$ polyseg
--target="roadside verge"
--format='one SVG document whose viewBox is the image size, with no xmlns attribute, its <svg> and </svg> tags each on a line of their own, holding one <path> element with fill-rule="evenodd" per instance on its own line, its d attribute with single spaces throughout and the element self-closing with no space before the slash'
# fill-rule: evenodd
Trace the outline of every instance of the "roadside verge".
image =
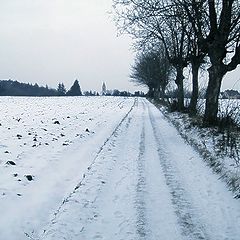
<svg viewBox="0 0 240 240">
<path fill-rule="evenodd" d="M 232 156 L 226 151 L 229 151 L 221 146 L 223 136 L 217 132 L 217 130 L 213 128 L 201 128 L 190 119 L 187 114 L 176 112 L 170 112 L 162 105 L 151 100 L 149 101 L 156 106 L 163 114 L 166 119 L 177 129 L 180 136 L 190 145 L 195 149 L 206 163 L 215 173 L 219 175 L 219 179 L 223 180 L 227 185 L 228 187 L 233 193 L 234 198 L 240 198 L 240 166 L 239 159 Z M 230 150 L 233 147 L 229 146 Z M 238 151 L 238 148 L 235 150 Z"/>
</svg>

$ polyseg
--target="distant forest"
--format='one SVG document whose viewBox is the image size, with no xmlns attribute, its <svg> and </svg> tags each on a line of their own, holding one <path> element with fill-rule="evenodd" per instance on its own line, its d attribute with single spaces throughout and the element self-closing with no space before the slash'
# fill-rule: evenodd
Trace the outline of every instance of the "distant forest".
<svg viewBox="0 0 240 240">
<path fill-rule="evenodd" d="M 86 91 L 82 93 L 78 80 L 75 80 L 73 84 L 69 90 L 67 91 L 63 83 L 59 83 L 57 89 L 51 88 L 50 88 L 46 85 L 45 87 L 41 86 L 40 87 L 37 83 L 33 84 L 25 83 L 21 83 L 17 81 L 9 80 L 0 80 L 0 96 L 83 96 L 81 95 L 90 96 L 99 96 L 99 93 L 94 91 Z M 121 91 L 114 89 L 116 90 L 111 91 L 107 91 L 107 93 L 102 95 L 111 96 L 144 96 L 144 93 L 138 91 L 133 94 L 129 92 L 125 91 Z"/>
<path fill-rule="evenodd" d="M 1 80 L 0 83 L 0 96 L 57 96 L 58 94 L 57 90 L 48 88 L 48 86 L 44 87 L 40 86 L 37 84 L 32 85 L 32 84 L 21 83 L 17 81 L 7 80 Z"/>
</svg>

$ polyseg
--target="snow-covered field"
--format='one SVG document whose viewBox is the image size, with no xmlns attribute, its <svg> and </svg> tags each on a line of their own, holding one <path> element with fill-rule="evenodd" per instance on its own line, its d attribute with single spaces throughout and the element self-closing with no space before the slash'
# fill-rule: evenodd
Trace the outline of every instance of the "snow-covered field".
<svg viewBox="0 0 240 240">
<path fill-rule="evenodd" d="M 24 232 L 30 232 L 35 229 L 48 223 L 51 214 L 55 212 L 65 196 L 75 187 L 103 144 L 131 108 L 135 99 L 111 98 L 106 98 L 102 97 L 96 98 L 84 97 L 70 98 L 42 98 L 0 97 L 0 110 L 1 114 L 0 121 L 0 214 L 0 239 L 19 240 L 24 238 Z M 27 179 L 28 174 L 33 177 L 33 182 Z"/>
<path fill-rule="evenodd" d="M 231 239 L 240 239 L 240 203 L 227 189 L 225 185 L 206 165 L 195 151 L 181 139 L 174 127 L 166 121 L 162 113 L 144 98 L 99 97 L 27 98 L 1 97 L 0 102 L 1 117 L 0 123 L 0 240 L 42 239 L 47 240 L 59 240 L 63 239 L 84 240 L 96 239 L 117 240 L 147 239 L 152 240 L 210 239 L 214 240 Z"/>
</svg>

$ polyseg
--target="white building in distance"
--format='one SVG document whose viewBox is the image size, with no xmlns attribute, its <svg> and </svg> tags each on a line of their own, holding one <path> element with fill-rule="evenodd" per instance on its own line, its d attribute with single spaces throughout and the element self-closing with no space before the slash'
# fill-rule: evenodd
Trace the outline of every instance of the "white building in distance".
<svg viewBox="0 0 240 240">
<path fill-rule="evenodd" d="M 101 95 L 106 95 L 107 91 L 106 85 L 104 81 L 102 85 L 102 90 Z"/>
</svg>

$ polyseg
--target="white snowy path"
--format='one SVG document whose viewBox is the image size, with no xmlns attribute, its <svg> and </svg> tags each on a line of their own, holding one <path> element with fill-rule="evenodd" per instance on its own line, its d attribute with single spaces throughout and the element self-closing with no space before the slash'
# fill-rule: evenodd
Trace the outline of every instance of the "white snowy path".
<svg viewBox="0 0 240 240">
<path fill-rule="evenodd" d="M 199 157 L 179 136 L 174 128 L 164 120 L 162 114 L 152 105 L 144 99 L 139 99 L 132 110 L 114 133 L 97 157 L 94 163 L 77 188 L 66 200 L 50 223 L 43 231 L 40 239 L 107 239 L 123 240 L 128 239 L 161 239 L 165 240 L 184 239 L 210 239 L 214 240 L 221 239 L 239 239 L 240 233 L 240 208 L 239 201 L 233 199 L 222 182 L 207 168 Z"/>
<path fill-rule="evenodd" d="M 102 121 L 110 115 L 102 112 L 99 116 L 98 127 L 94 125 L 97 133 L 86 140 L 74 143 L 71 149 L 52 155 L 60 158 L 54 167 L 50 165 L 48 171 L 43 166 L 44 174 L 49 173 L 46 181 L 39 177 L 30 189 L 26 193 L 27 197 L 23 194 L 22 199 L 30 205 L 16 201 L 4 202 L 4 208 L 0 206 L 0 240 L 20 240 L 24 239 L 49 240 L 90 240 L 94 239 L 117 240 L 191 240 L 199 239 L 220 240 L 235 240 L 240 239 L 240 202 L 233 197 L 224 184 L 204 163 L 197 153 L 181 139 L 177 132 L 164 118 L 160 111 L 145 99 L 139 98 L 134 102 L 126 98 L 123 102 L 119 99 L 107 104 L 114 110 L 107 111 L 112 114 L 108 121 Z M 64 158 L 71 154 L 70 163 L 78 165 L 78 156 L 86 160 L 85 164 L 80 160 L 79 165 L 68 166 Z M 77 149 L 78 144 L 82 149 L 90 144 L 81 154 Z M 118 102 L 123 107 L 114 109 Z M 16 210 L 18 204 L 23 210 Z M 68 173 L 73 173 L 69 178 Z M 43 186 L 40 182 L 47 183 Z"/>
</svg>

